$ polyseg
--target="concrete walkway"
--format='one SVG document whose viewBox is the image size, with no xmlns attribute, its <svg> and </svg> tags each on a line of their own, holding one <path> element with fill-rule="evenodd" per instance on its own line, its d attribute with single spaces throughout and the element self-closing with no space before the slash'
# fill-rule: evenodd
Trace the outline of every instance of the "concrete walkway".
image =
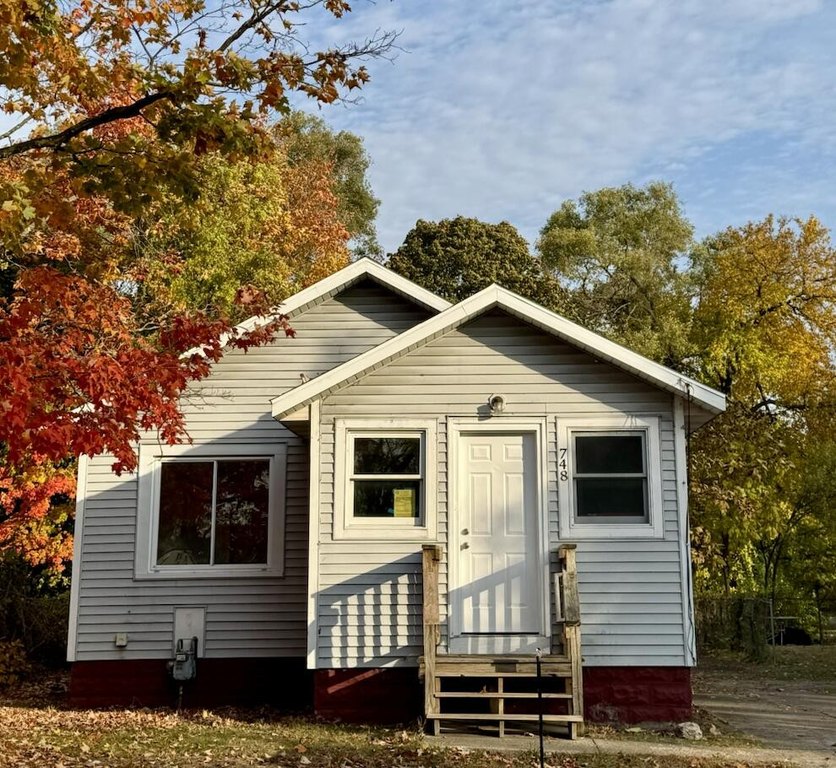
<svg viewBox="0 0 836 768">
<path fill-rule="evenodd" d="M 672 756 L 691 758 L 717 757 L 730 762 L 738 761 L 753 764 L 783 764 L 807 768 L 836 768 L 836 756 L 822 751 L 791 749 L 713 746 L 709 742 L 673 744 L 583 737 L 574 741 L 552 738 L 546 738 L 546 751 L 550 754 L 625 754 L 661 757 Z M 453 733 L 434 737 L 426 737 L 429 743 L 445 747 L 493 751 L 524 751 L 539 750 L 539 740 L 533 736 L 507 736 L 501 739 L 492 736 L 458 733 Z"/>
</svg>

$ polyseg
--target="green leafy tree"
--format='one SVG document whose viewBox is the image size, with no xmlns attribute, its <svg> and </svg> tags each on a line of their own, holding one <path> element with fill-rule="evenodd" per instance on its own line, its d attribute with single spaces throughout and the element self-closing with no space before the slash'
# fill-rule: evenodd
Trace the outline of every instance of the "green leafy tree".
<svg viewBox="0 0 836 768">
<path fill-rule="evenodd" d="M 696 583 L 700 592 L 729 594 L 733 592 L 766 594 L 773 585 L 784 544 L 795 528 L 803 511 L 797 504 L 797 476 L 801 446 L 797 430 L 787 422 L 770 418 L 739 403 L 730 402 L 727 411 L 697 432 L 692 441 L 691 482 L 691 530 Z"/>
<path fill-rule="evenodd" d="M 800 501 L 806 508 L 806 513 L 800 521 L 794 536 L 789 539 L 783 553 L 784 566 L 782 590 L 794 597 L 812 599 L 811 629 L 818 635 L 819 642 L 824 642 L 824 617 L 836 604 L 836 444 L 831 436 L 811 447 L 801 480 L 802 492 Z"/>
<path fill-rule="evenodd" d="M 775 219 L 771 215 L 762 221 L 730 229 L 706 240 L 695 252 L 693 273 L 699 289 L 694 319 L 694 333 L 701 361 L 701 373 L 705 380 L 734 399 L 758 410 L 806 412 L 829 399 L 835 385 L 832 353 L 836 347 L 836 255 L 828 231 L 814 216 L 806 220 Z"/>
<path fill-rule="evenodd" d="M 322 119 L 302 112 L 294 112 L 277 124 L 274 132 L 283 148 L 291 165 L 305 165 L 313 162 L 328 165 L 334 182 L 333 191 L 338 201 L 338 216 L 351 237 L 350 247 L 356 258 L 367 256 L 379 259 L 383 256 L 377 237 L 375 222 L 380 202 L 373 194 L 367 175 L 371 162 L 360 137 L 347 131 L 333 132 Z"/>
<path fill-rule="evenodd" d="M 396 252 L 389 256 L 388 266 L 396 272 L 452 302 L 459 301 L 494 283 L 547 306 L 553 306 L 557 303 L 556 286 L 543 272 L 538 259 L 532 255 L 525 240 L 512 225 L 506 222 L 494 224 L 460 216 L 436 222 L 419 220 Z"/>
<path fill-rule="evenodd" d="M 689 353 L 690 291 L 686 273 L 680 268 L 692 243 L 692 229 L 671 186 L 660 182 L 653 182 L 644 187 L 628 185 L 585 193 L 576 201 L 566 201 L 550 217 L 541 231 L 537 246 L 544 265 L 552 270 L 566 293 L 565 312 L 574 320 L 652 358 L 678 368 Z"/>
<path fill-rule="evenodd" d="M 705 567 L 705 588 L 719 587 L 726 592 L 737 586 L 775 596 L 782 586 L 793 589 L 782 575 L 791 552 L 797 560 L 803 541 L 811 530 L 829 531 L 823 524 L 829 500 L 836 492 L 836 478 L 828 472 L 836 387 L 833 353 L 836 336 L 836 256 L 827 231 L 814 217 L 803 221 L 771 218 L 724 231 L 704 242 L 693 256 L 694 279 L 699 289 L 693 324 L 701 378 L 727 395 L 729 411 L 699 432 L 694 439 L 692 497 L 696 562 Z M 723 575 L 719 586 L 713 574 Z"/>
<path fill-rule="evenodd" d="M 348 231 L 340 219 L 331 164 L 316 160 L 290 164 L 281 144 L 268 156 L 256 161 L 232 162 L 215 154 L 207 155 L 200 169 L 202 193 L 199 199 L 185 206 L 177 196 L 170 196 L 158 207 L 154 222 L 138 222 L 135 245 L 142 255 L 135 269 L 139 274 L 137 303 L 145 302 L 144 313 L 151 318 L 193 309 L 238 320 L 252 313 L 248 305 L 240 302 L 242 287 L 254 291 L 275 307 L 286 296 L 348 264 Z"/>
</svg>

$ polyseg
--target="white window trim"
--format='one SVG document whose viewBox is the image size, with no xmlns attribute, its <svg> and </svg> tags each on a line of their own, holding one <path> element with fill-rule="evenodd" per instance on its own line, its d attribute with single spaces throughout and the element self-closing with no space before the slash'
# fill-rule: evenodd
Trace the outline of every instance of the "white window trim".
<svg viewBox="0 0 836 768">
<path fill-rule="evenodd" d="M 621 415 L 614 416 L 557 418 L 558 453 L 557 458 L 557 471 L 559 514 L 561 538 L 582 540 L 620 538 L 648 539 L 664 537 L 664 514 L 662 490 L 659 416 Z M 573 435 L 577 433 L 620 433 L 640 430 L 645 435 L 647 480 L 648 520 L 644 522 L 576 522 L 575 511 Z M 565 480 L 561 473 L 565 470 L 567 474 Z M 562 466 L 562 461 L 565 456 L 566 466 Z"/>
<path fill-rule="evenodd" d="M 333 539 L 375 540 L 386 539 L 404 542 L 434 540 L 437 534 L 436 450 L 437 436 L 437 422 L 433 420 L 391 419 L 336 419 L 335 424 L 335 481 Z M 351 471 L 349 464 L 353 453 L 350 442 L 353 436 L 422 436 L 423 500 L 422 514 L 417 525 L 414 518 L 354 518 L 352 514 Z"/>
<path fill-rule="evenodd" d="M 286 465 L 286 446 L 282 444 L 266 446 L 258 444 L 228 444 L 220 443 L 166 446 L 155 442 L 139 444 L 138 475 L 138 501 L 137 534 L 134 575 L 136 579 L 164 579 L 275 576 L 282 576 L 284 571 L 284 536 Z M 155 554 L 157 546 L 160 476 L 160 466 L 166 460 L 222 460 L 236 458 L 268 459 L 270 463 L 270 486 L 269 490 L 267 564 L 189 565 L 157 566 Z"/>
</svg>

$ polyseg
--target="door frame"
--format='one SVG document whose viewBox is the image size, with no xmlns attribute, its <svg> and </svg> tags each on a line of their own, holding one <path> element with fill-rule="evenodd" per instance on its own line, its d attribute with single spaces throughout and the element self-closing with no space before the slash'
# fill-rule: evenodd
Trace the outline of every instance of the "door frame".
<svg viewBox="0 0 836 768">
<path fill-rule="evenodd" d="M 547 446 L 547 418 L 493 418 L 489 420 L 451 417 L 447 421 L 447 441 L 448 445 L 447 472 L 448 582 L 447 586 L 448 652 L 472 654 L 481 653 L 498 654 L 533 653 L 538 646 L 545 652 L 549 653 L 551 631 L 549 585 L 548 455 Z M 541 594 L 540 616 L 541 632 L 526 642 L 513 642 L 518 636 L 503 636 L 465 635 L 462 631 L 462 617 L 456 614 L 453 592 L 459 584 L 460 572 L 456 555 L 461 544 L 460 535 L 459 511 L 462 507 L 461 462 L 460 444 L 463 436 L 477 433 L 500 434 L 533 434 L 535 439 L 535 513 L 538 519 L 536 529 L 537 537 L 536 566 L 540 574 Z"/>
</svg>

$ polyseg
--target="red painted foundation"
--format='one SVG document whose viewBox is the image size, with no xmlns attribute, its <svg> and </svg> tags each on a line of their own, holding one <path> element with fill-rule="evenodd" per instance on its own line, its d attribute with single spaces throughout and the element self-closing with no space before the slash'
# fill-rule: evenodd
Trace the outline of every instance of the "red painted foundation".
<svg viewBox="0 0 836 768">
<path fill-rule="evenodd" d="M 691 716 L 692 706 L 690 669 L 663 667 L 588 667 L 584 669 L 584 693 L 585 717 L 588 721 L 621 723 L 681 721 Z M 314 674 L 314 707 L 317 714 L 325 718 L 356 722 L 386 723 L 405 722 L 419 718 L 423 712 L 423 686 L 414 669 L 344 669 L 340 670 L 317 670 Z"/>
<path fill-rule="evenodd" d="M 359 723 L 397 723 L 414 721 L 423 715 L 423 685 L 415 668 L 305 670 L 303 659 L 199 659 L 196 681 L 185 683 L 183 705 L 188 708 L 228 705 L 267 705 L 295 711 L 313 707 L 316 714 L 324 718 Z M 680 721 L 691 716 L 692 704 L 690 669 L 666 667 L 586 667 L 584 671 L 585 716 L 588 721 L 630 723 L 649 721 Z M 177 686 L 168 676 L 165 660 L 139 660 L 135 661 L 90 661 L 73 663 L 69 695 L 69 705 L 79 707 L 128 706 L 174 706 L 177 700 Z"/>
<path fill-rule="evenodd" d="M 585 667 L 583 671 L 584 677 L 584 700 L 585 718 L 592 722 L 636 723 L 650 721 L 664 722 L 688 719 L 692 712 L 692 697 L 690 668 L 664 667 Z"/>
<path fill-rule="evenodd" d="M 229 705 L 268 705 L 297 712 L 311 706 L 311 673 L 305 669 L 304 659 L 267 658 L 263 659 L 198 659 L 196 680 L 184 683 L 183 706 L 187 708 Z M 176 706 L 178 687 L 168 674 L 165 660 L 128 660 L 122 661 L 81 661 L 72 664 L 68 704 L 75 707 L 136 706 L 149 707 Z"/>
<path fill-rule="evenodd" d="M 368 669 L 316 670 L 314 674 L 314 709 L 317 715 L 329 719 L 337 719 L 354 723 L 378 723 L 385 724 L 409 722 L 423 716 L 423 683 L 419 681 L 417 668 L 388 668 L 384 669 Z"/>
</svg>

